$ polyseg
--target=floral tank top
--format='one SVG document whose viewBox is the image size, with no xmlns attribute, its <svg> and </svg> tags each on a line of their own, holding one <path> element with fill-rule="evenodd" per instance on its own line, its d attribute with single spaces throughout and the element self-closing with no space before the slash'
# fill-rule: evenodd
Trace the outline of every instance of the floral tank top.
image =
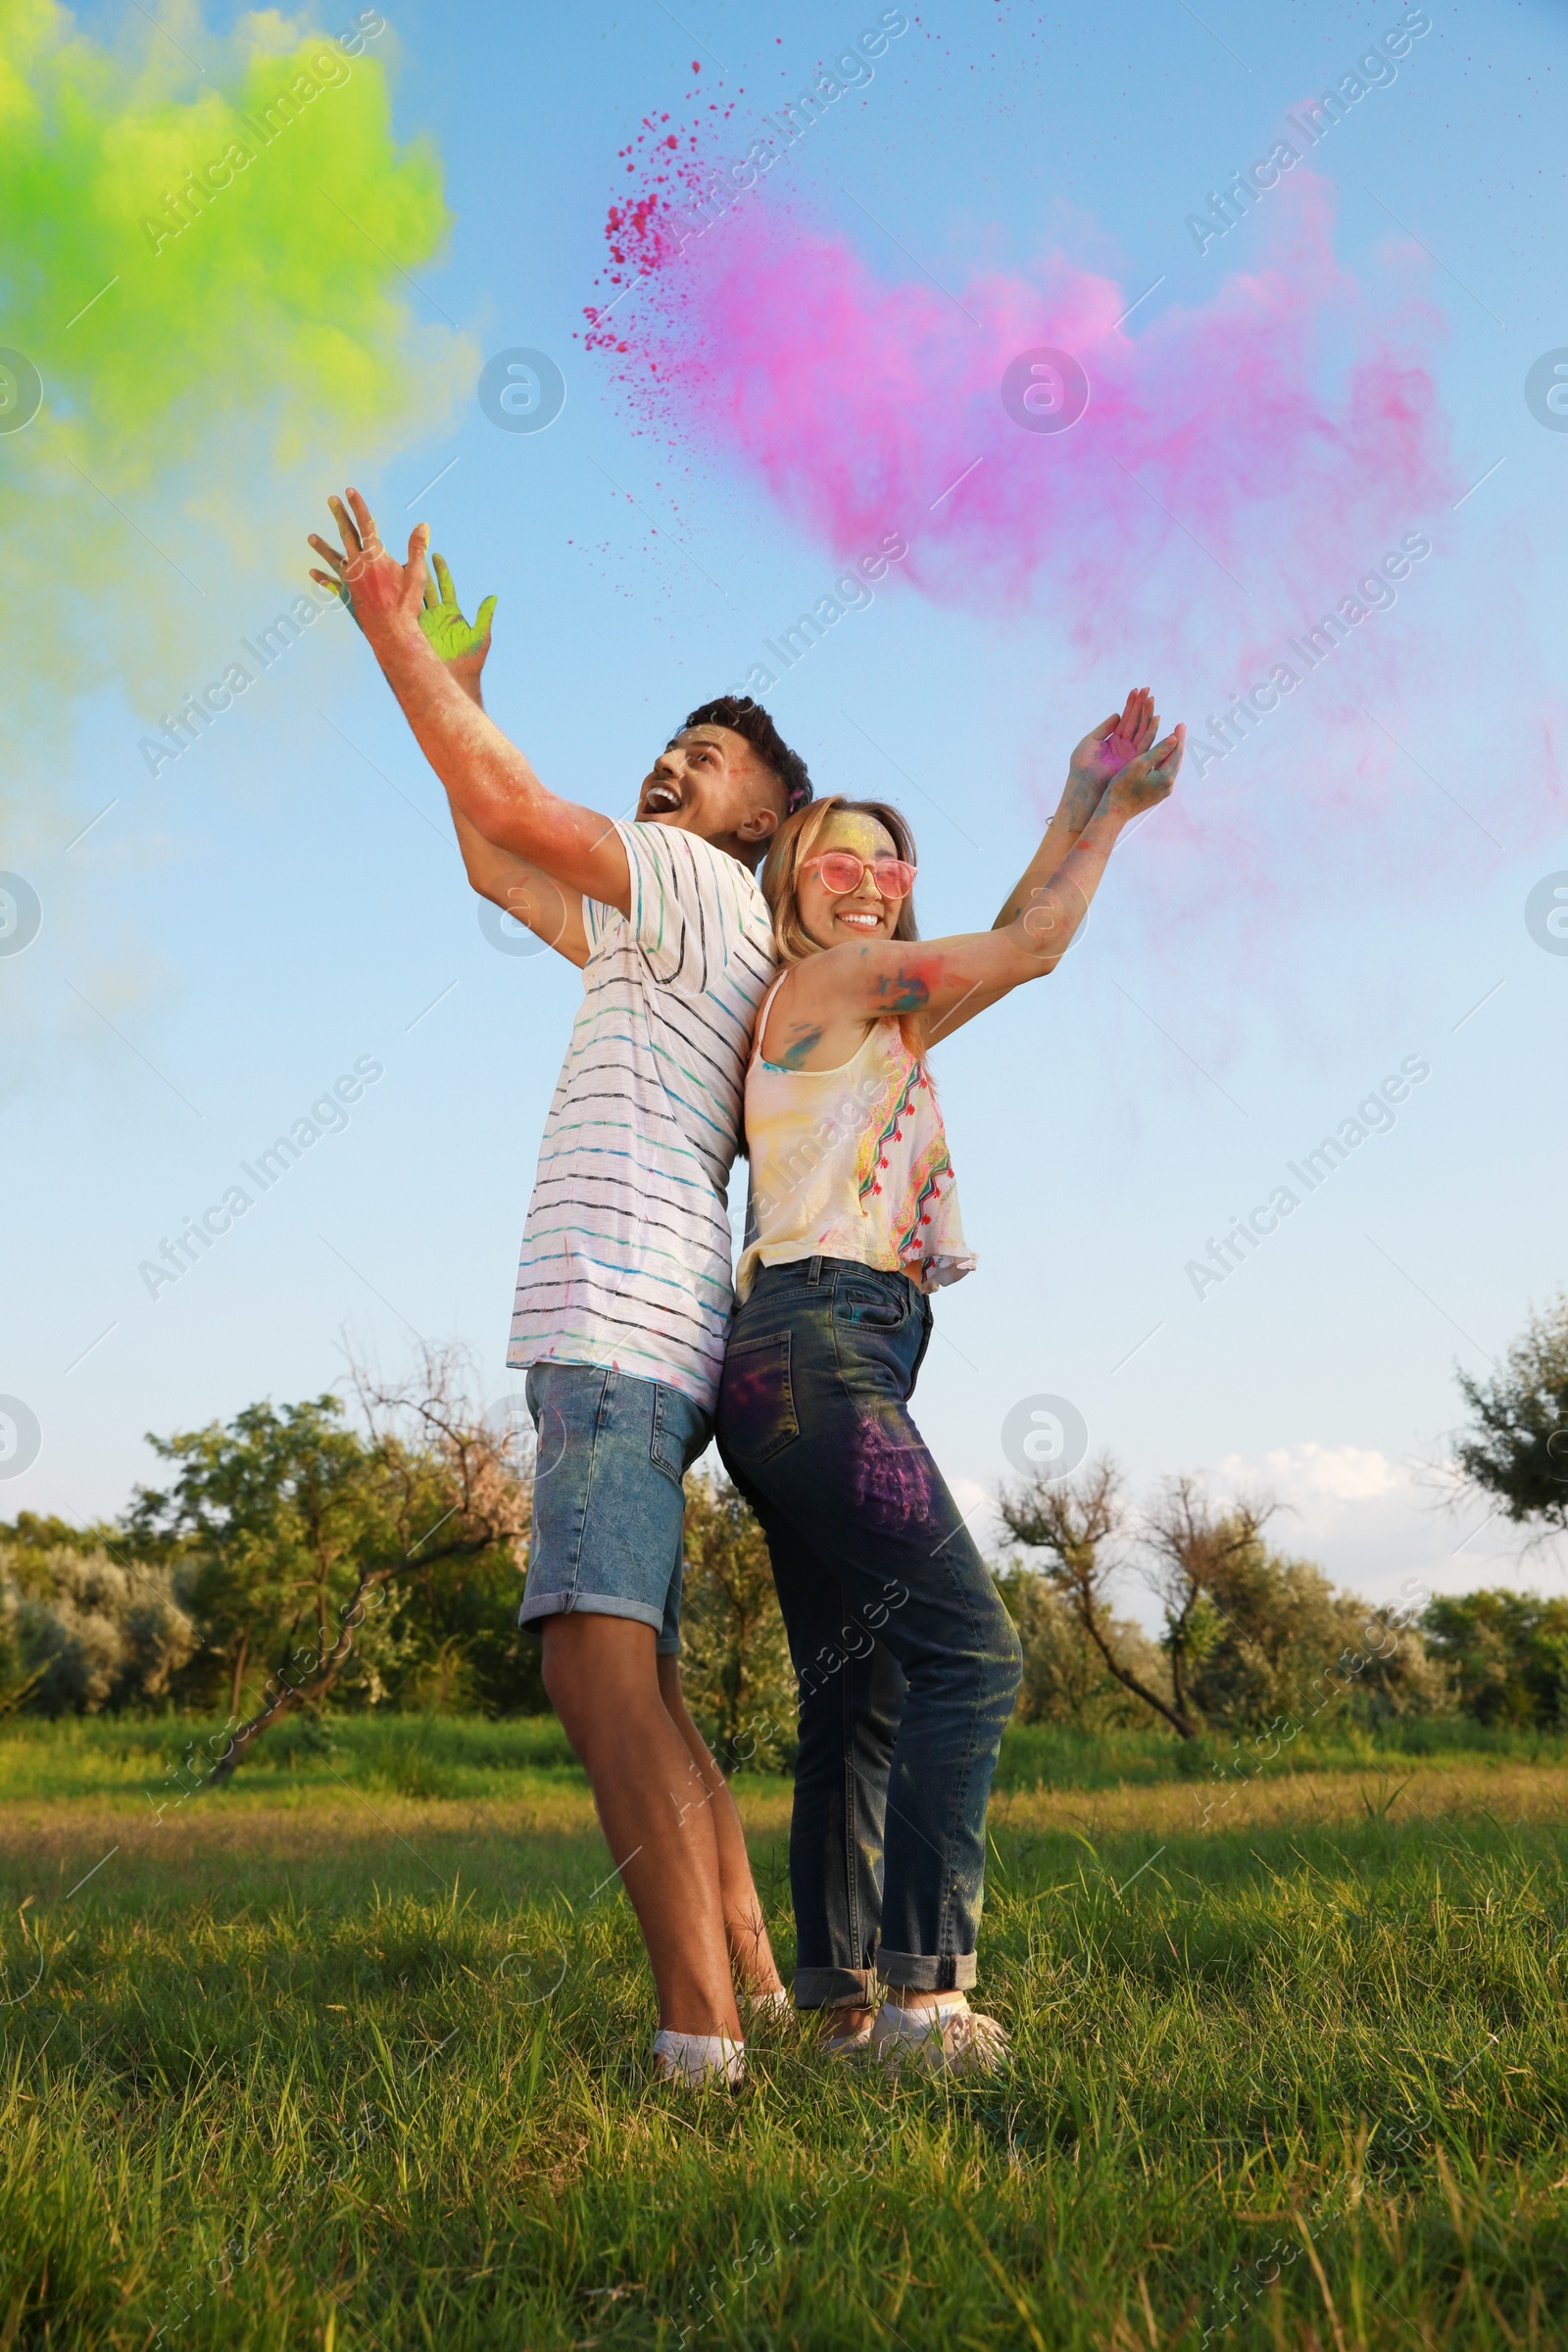
<svg viewBox="0 0 1568 2352">
<path fill-rule="evenodd" d="M 877 1020 L 852 1061 L 831 1070 L 790 1070 L 761 1059 L 761 1041 L 782 975 L 761 1004 L 745 1085 L 745 1129 L 751 1166 L 750 1200 L 736 1286 L 740 1299 L 748 1298 L 759 1266 L 791 1262 L 820 1254 L 906 1274 L 927 1293 L 969 1272 L 978 1262 L 963 1238 L 956 1181 L 935 1088 L 923 1060 L 909 1051 L 896 1017 Z"/>
</svg>

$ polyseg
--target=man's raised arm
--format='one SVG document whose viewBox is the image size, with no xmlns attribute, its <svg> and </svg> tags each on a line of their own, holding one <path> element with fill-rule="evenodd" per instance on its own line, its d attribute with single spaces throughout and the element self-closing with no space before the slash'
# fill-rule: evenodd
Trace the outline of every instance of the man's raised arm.
<svg viewBox="0 0 1568 2352">
<path fill-rule="evenodd" d="M 455 814 L 482 840 L 513 855 L 564 887 L 629 912 L 630 875 L 625 847 L 607 817 L 552 794 L 431 645 L 418 620 L 425 594 L 428 525 L 418 524 L 411 536 L 407 564 L 400 564 L 383 545 L 365 500 L 351 487 L 345 504 L 334 497 L 328 503 L 344 538 L 341 552 L 313 533 L 310 543 L 348 593 L 353 611 L 424 755 L 448 793 Z"/>
<path fill-rule="evenodd" d="M 448 795 L 449 808 L 469 883 L 475 893 L 497 905 L 578 969 L 586 963 L 590 951 L 581 891 L 563 887 L 540 868 L 486 840 Z M 471 624 L 463 613 L 449 567 L 438 551 L 430 559 L 436 579 L 426 581 L 418 624 L 446 668 L 477 708 L 483 709 L 481 677 L 491 646 L 491 621 L 497 599 L 492 595 L 482 602 Z"/>
</svg>

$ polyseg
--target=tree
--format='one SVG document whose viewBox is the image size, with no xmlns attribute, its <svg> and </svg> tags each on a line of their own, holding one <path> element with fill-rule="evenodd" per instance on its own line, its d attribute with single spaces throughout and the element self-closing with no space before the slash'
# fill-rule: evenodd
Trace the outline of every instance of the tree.
<svg viewBox="0 0 1568 2352">
<path fill-rule="evenodd" d="M 1484 1591 L 1465 1595 L 1436 1598 L 1428 1604 L 1421 1621 L 1434 1654 L 1456 1675 L 1460 1708 L 1484 1724 L 1561 1729 L 1568 1723 L 1568 1600 L 1502 1591 Z"/>
<path fill-rule="evenodd" d="M 280 1411 L 266 1403 L 247 1407 L 231 1423 L 150 1443 L 180 1470 L 169 1492 L 141 1491 L 126 1525 L 142 1542 L 179 1554 L 189 1574 L 190 1604 L 230 1676 L 230 1718 L 238 1714 L 248 1665 L 270 1665 L 260 1705 L 241 1723 L 213 1778 L 226 1780 L 264 1732 L 301 1706 L 317 1712 L 355 1668 L 373 1701 L 420 1617 L 440 1616 L 435 1601 L 472 1578 L 515 1573 L 529 1521 L 530 1484 L 510 1438 L 487 1429 L 466 1399 L 462 1359 L 426 1349 L 415 1376 L 393 1387 L 354 1375 L 365 1434 L 344 1425 L 340 1400 L 329 1395 Z"/>
<path fill-rule="evenodd" d="M 1450 1703 L 1445 1668 L 1429 1658 L 1418 1633 L 1392 1625 L 1355 1595 L 1337 1592 L 1317 1564 L 1277 1552 L 1263 1543 L 1259 1527 L 1224 1517 L 1219 1531 L 1240 1536 L 1214 1563 L 1204 1601 L 1213 1636 L 1193 1663 L 1190 1688 L 1194 1703 L 1207 1720 L 1231 1730 L 1259 1728 L 1277 1720 L 1306 1723 L 1332 1705 L 1359 1719 L 1445 1711 Z"/>
<path fill-rule="evenodd" d="M 1109 1606 L 1109 1587 L 1126 1563 L 1117 1546 L 1129 1520 L 1119 1471 L 1104 1457 L 1073 1479 L 1054 1482 L 1040 1475 L 1018 1494 L 1002 1493 L 998 1511 L 1014 1541 L 1045 1553 L 1044 1575 L 1061 1598 L 1116 1682 L 1154 1711 L 1186 1740 L 1198 1738 L 1201 1726 L 1185 1706 L 1161 1693 L 1150 1679 L 1137 1673 L 1121 1654 Z"/>
<path fill-rule="evenodd" d="M 760 1769 L 781 1769 L 793 1753 L 798 1706 L 797 1687 L 762 1529 L 737 1490 L 725 1480 L 696 1473 L 686 1480 L 682 1619 L 682 1692 L 693 1717 L 726 1769 L 751 1761 Z"/>
<path fill-rule="evenodd" d="M 1023 1653 L 1023 1670 L 1014 1719 L 1025 1724 L 1063 1724 L 1086 1733 L 1146 1723 L 1146 1705 L 1110 1674 L 1102 1653 L 1084 1630 L 1081 1621 L 1046 1576 L 1016 1557 L 997 1573 L 997 1586 L 1018 1634 Z M 1119 1659 L 1142 1681 L 1168 1695 L 1166 1661 L 1136 1622 L 1114 1616 L 1105 1621 L 1105 1630 Z"/>
<path fill-rule="evenodd" d="M 1531 1315 L 1524 1334 L 1509 1348 L 1504 1369 L 1485 1384 L 1460 1371 L 1457 1383 L 1477 1424 L 1456 1446 L 1457 1464 L 1470 1484 L 1496 1498 L 1508 1519 L 1518 1523 L 1537 1518 L 1555 1531 L 1568 1528 L 1568 1294 L 1560 1294 L 1544 1312 Z"/>
<path fill-rule="evenodd" d="M 85 1554 L 113 1550 L 122 1540 L 122 1531 L 111 1522 L 96 1522 L 80 1525 L 58 1516 L 23 1510 L 13 1523 L 0 1522 L 0 1543 L 4 1547 L 8 1572 L 22 1591 L 48 1591 L 59 1554 L 71 1552 Z"/>
<path fill-rule="evenodd" d="M 377 1520 L 379 1500 L 365 1440 L 343 1424 L 340 1400 L 329 1395 L 279 1409 L 267 1402 L 247 1406 L 227 1424 L 147 1441 L 160 1458 L 180 1466 L 170 1491 L 139 1489 L 125 1524 L 133 1546 L 182 1564 L 191 1611 L 203 1629 L 209 1685 L 213 1664 L 226 1668 L 228 1714 L 237 1717 L 251 1661 L 284 1670 L 300 1630 L 314 1618 L 320 1642 L 327 1642 L 333 1593 Z"/>
<path fill-rule="evenodd" d="M 1147 1577 L 1164 1609 L 1166 1649 L 1176 1709 L 1184 1719 L 1194 1720 L 1202 1712 L 1191 1690 L 1191 1679 L 1225 1639 L 1227 1596 L 1239 1596 L 1239 1569 L 1262 1555 L 1261 1531 L 1276 1506 L 1269 1502 L 1239 1499 L 1221 1514 L 1209 1503 L 1195 1478 L 1184 1473 L 1168 1481 L 1145 1515 L 1145 1541 L 1152 1562 Z"/>
<path fill-rule="evenodd" d="M 1446 1669 L 1412 1632 L 1370 1622 L 1366 1603 L 1335 1590 L 1318 1567 L 1269 1550 L 1262 1538 L 1273 1504 L 1245 1498 L 1217 1507 L 1190 1475 L 1169 1480 L 1148 1507 L 1136 1532 L 1143 1575 L 1163 1603 L 1168 1690 L 1138 1649 L 1146 1638 L 1109 1614 L 1113 1578 L 1138 1562 L 1138 1551 L 1120 1552 L 1117 1542 L 1132 1526 L 1112 1465 L 1102 1461 L 1074 1483 L 1038 1480 L 1020 1494 L 1001 1497 L 1002 1517 L 1016 1541 L 1046 1552 L 1045 1576 L 1114 1681 L 1190 1740 L 1207 1727 L 1254 1728 L 1285 1716 L 1301 1723 L 1342 1702 L 1358 1715 L 1441 1712 L 1451 1703 Z"/>
</svg>

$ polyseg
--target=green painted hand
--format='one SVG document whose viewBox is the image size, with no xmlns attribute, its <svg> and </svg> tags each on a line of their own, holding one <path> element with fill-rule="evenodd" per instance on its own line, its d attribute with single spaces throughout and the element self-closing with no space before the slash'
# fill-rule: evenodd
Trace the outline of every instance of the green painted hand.
<svg viewBox="0 0 1568 2352">
<path fill-rule="evenodd" d="M 432 558 L 435 580 L 426 580 L 418 623 L 433 649 L 466 685 L 475 686 L 491 644 L 491 622 L 497 600 L 493 594 L 483 601 L 471 625 L 462 613 L 449 567 L 441 555 Z"/>
</svg>

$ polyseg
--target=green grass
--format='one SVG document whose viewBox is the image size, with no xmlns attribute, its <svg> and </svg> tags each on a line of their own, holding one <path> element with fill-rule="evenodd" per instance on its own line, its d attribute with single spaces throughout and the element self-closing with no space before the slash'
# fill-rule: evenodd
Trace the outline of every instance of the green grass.
<svg viewBox="0 0 1568 2352">
<path fill-rule="evenodd" d="M 1414 1757 L 1432 1765 L 1472 1763 L 1482 1756 L 1497 1764 L 1520 1762 L 1568 1764 L 1568 1740 L 1546 1732 L 1481 1725 L 1468 1717 L 1457 1715 L 1383 1723 L 1375 1732 L 1332 1716 L 1320 1727 L 1300 1726 L 1292 1740 L 1234 1740 L 1221 1735 L 1189 1743 L 1161 1732 L 1135 1730 L 1091 1734 L 1051 1726 L 1011 1726 L 1005 1734 L 995 1786 L 1000 1788 L 1097 1788 L 1192 1781 L 1234 1770 L 1239 1760 L 1250 1771 L 1269 1749 L 1278 1749 L 1278 1770 L 1383 1771 L 1393 1762 Z"/>
<path fill-rule="evenodd" d="M 646 2081 L 653 2003 L 634 1925 L 554 1725 L 400 1722 L 334 1725 L 330 1752 L 302 1743 L 156 1822 L 144 1794 L 183 1744 L 167 1724 L 7 1727 L 0 1752 L 0 2347 L 269 2347 L 869 2346 L 1256 2347 L 1556 2345 L 1568 2304 L 1568 2063 L 1560 1949 L 1568 1928 L 1568 1769 L 1519 1749 L 1430 1757 L 1346 1748 L 1341 1772 L 1283 1756 L 1200 1827 L 1212 1785 L 1148 1771 L 1155 1741 L 1116 1759 L 1039 1733 L 1009 1735 L 1012 1788 L 998 1799 L 981 1961 L 984 1997 L 1014 2034 L 1011 2078 L 963 2086 L 821 2060 L 787 2023 L 753 2033 L 747 2090 L 681 2101 Z M 789 1961 L 783 1784 L 738 1782 L 781 1958 Z"/>
<path fill-rule="evenodd" d="M 339 1715 L 322 1726 L 294 1715 L 257 1741 L 224 1799 L 278 1805 L 355 1787 L 416 1796 L 491 1796 L 528 1793 L 541 1773 L 566 1775 L 575 1787 L 583 1780 L 554 1716 L 495 1720 L 411 1715 Z M 158 1718 L 70 1718 L 55 1723 L 24 1718 L 0 1724 L 0 1784 L 11 1797 L 121 1796 L 152 1812 L 160 1804 L 176 1805 L 202 1775 L 193 1768 L 177 1777 L 193 1751 L 216 1759 L 226 1743 L 210 1720 L 170 1716 Z"/>
<path fill-rule="evenodd" d="M 335 1715 L 321 1728 L 296 1715 L 259 1741 L 232 1785 L 228 1799 L 276 1805 L 353 1788 L 427 1797 L 526 1796 L 543 1771 L 583 1784 L 554 1716 L 493 1720 L 412 1715 Z M 192 1750 L 220 1753 L 223 1742 L 210 1720 L 165 1716 L 0 1720 L 0 1786 L 11 1798 L 122 1797 L 148 1808 L 177 1801 L 188 1785 L 176 1773 Z M 1044 1726 L 1011 1726 L 1004 1736 L 997 1789 L 1136 1788 L 1210 1779 L 1235 1768 L 1239 1743 L 1221 1737 L 1190 1744 L 1160 1731 L 1127 1730 L 1097 1734 Z M 1303 1729 L 1282 1749 L 1275 1769 L 1377 1772 L 1407 1757 L 1432 1765 L 1568 1763 L 1568 1740 L 1544 1732 L 1485 1727 L 1456 1715 L 1383 1725 L 1375 1735 L 1339 1719 Z"/>
</svg>

